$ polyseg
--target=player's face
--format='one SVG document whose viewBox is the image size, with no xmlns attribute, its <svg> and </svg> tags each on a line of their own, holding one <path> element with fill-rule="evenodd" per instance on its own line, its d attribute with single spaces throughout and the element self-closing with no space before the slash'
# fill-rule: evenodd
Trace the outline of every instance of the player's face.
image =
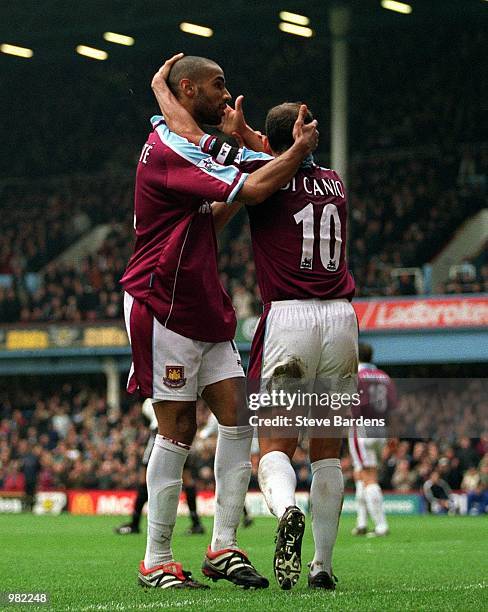
<svg viewBox="0 0 488 612">
<path fill-rule="evenodd" d="M 211 125 L 217 125 L 221 123 L 228 101 L 232 98 L 226 87 L 223 71 L 220 68 L 216 67 L 208 70 L 205 76 L 196 85 L 196 92 L 193 109 L 195 118 L 199 123 L 203 123 Z"/>
</svg>

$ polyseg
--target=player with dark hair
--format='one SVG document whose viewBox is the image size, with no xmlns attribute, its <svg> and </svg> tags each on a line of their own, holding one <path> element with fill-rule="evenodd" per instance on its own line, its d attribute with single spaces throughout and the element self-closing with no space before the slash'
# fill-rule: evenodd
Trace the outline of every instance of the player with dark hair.
<svg viewBox="0 0 488 612">
<path fill-rule="evenodd" d="M 345 257 L 347 212 L 344 185 L 335 171 L 317 166 L 310 155 L 302 163 L 295 175 L 261 205 L 248 209 L 258 283 L 265 307 L 253 340 L 248 375 L 250 384 L 278 388 L 283 379 L 297 381 L 308 389 L 320 382 L 326 384 L 330 392 L 354 393 L 356 389 L 357 359 L 357 320 L 350 301 L 354 293 L 354 282 L 348 270 Z M 289 589 L 297 583 L 301 569 L 301 545 L 305 522 L 295 500 L 296 476 L 291 463 L 298 441 L 298 433 L 270 435 L 269 431 L 260 430 L 261 461 L 259 467 L 259 482 L 269 508 L 279 521 L 274 564 L 275 575 L 282 589 Z M 311 507 L 315 552 L 308 579 L 309 587 L 333 590 L 335 586 L 332 570 L 332 556 L 343 498 L 343 480 L 339 455 L 342 441 L 340 437 L 323 438 L 314 430 L 310 435 L 310 457 L 312 464 Z M 300 103 L 286 103 L 270 110 L 266 122 L 266 137 L 258 142 L 268 153 L 256 153 L 243 147 L 236 155 L 230 150 L 224 162 L 230 157 L 239 168 L 258 173 L 288 153 L 293 140 L 293 127 L 301 108 Z M 201 134 L 193 122 L 187 121 L 165 84 L 157 79 L 152 85 L 159 103 L 172 125 L 206 150 L 212 151 L 216 143 Z M 227 118 L 238 136 L 247 137 L 248 128 L 241 111 L 241 100 L 237 99 L 235 110 L 227 111 Z M 214 204 L 213 209 L 217 227 L 222 225 L 233 213 L 222 204 Z M 165 71 L 164 66 L 159 73 L 162 81 Z M 303 120 L 313 122 L 309 113 Z"/>
<path fill-rule="evenodd" d="M 238 425 L 238 415 L 246 411 L 245 379 L 238 351 L 233 341 L 236 327 L 235 310 L 220 282 L 217 265 L 217 245 L 210 203 L 215 199 L 231 205 L 237 198 L 250 206 L 263 201 L 290 179 L 317 142 L 316 124 L 303 124 L 306 107 L 302 107 L 294 128 L 294 143 L 287 153 L 252 175 L 216 162 L 211 155 L 170 130 L 163 117 L 152 118 L 153 129 L 143 147 L 137 168 L 134 223 L 136 234 L 135 249 L 123 277 L 125 319 L 132 350 L 132 365 L 127 389 L 152 399 L 158 423 L 158 431 L 147 469 L 148 505 L 148 531 L 145 558 L 140 564 L 138 577 L 141 584 L 150 587 L 203 588 L 174 560 L 171 544 L 181 486 L 182 471 L 196 431 L 196 398 L 201 394 L 219 420 L 219 433 L 215 459 L 216 503 L 212 540 L 205 557 L 203 573 L 214 580 L 225 579 L 244 587 L 264 588 L 269 584 L 237 546 L 236 536 L 251 472 L 250 449 L 253 431 L 249 424 Z M 203 58 L 186 57 L 172 77 L 172 86 L 182 105 L 197 123 L 218 124 L 224 116 L 230 96 L 222 69 L 215 63 Z"/>
<path fill-rule="evenodd" d="M 359 536 L 364 535 L 370 537 L 388 535 L 389 529 L 384 509 L 383 495 L 378 482 L 377 465 L 387 438 L 378 435 L 382 432 L 376 429 L 369 432 L 365 429 L 354 426 L 349 431 L 349 450 L 353 463 L 356 488 L 357 522 L 351 534 Z M 354 416 L 362 416 L 368 419 L 385 418 L 389 412 L 396 407 L 396 390 L 393 382 L 387 374 L 372 363 L 373 355 L 373 348 L 369 344 L 359 343 L 359 368 L 358 377 L 361 402 L 359 408 L 353 411 Z M 368 513 L 372 519 L 374 524 L 374 530 L 368 533 Z"/>
</svg>

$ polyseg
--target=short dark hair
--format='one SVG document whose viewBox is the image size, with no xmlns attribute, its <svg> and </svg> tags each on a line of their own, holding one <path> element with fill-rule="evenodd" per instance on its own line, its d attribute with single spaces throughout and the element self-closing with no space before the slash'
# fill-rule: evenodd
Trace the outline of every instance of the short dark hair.
<svg viewBox="0 0 488 612">
<path fill-rule="evenodd" d="M 286 102 L 270 109 L 267 115 L 265 125 L 265 131 L 268 138 L 271 149 L 276 153 L 280 153 L 290 148 L 293 144 L 293 127 L 298 115 L 299 110 L 302 102 Z M 314 119 L 312 114 L 309 110 L 305 117 L 305 123 L 309 123 Z"/>
<path fill-rule="evenodd" d="M 177 97 L 179 96 L 179 84 L 182 78 L 187 78 L 197 82 L 206 72 L 209 68 L 219 67 L 217 63 L 207 58 L 198 56 L 184 56 L 175 63 L 171 69 L 168 79 L 168 85 L 173 94 Z"/>
<path fill-rule="evenodd" d="M 359 361 L 363 363 L 369 363 L 372 361 L 373 355 L 373 350 L 372 346 L 366 343 L 359 343 Z"/>
</svg>

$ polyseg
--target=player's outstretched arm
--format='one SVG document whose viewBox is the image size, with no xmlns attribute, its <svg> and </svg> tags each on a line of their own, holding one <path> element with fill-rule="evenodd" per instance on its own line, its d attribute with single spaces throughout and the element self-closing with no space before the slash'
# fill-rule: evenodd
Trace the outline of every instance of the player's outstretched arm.
<svg viewBox="0 0 488 612">
<path fill-rule="evenodd" d="M 171 68 L 177 61 L 183 57 L 183 52 L 175 55 L 164 63 L 155 75 L 152 80 L 151 86 L 159 106 L 164 116 L 169 129 L 193 143 L 199 145 L 200 140 L 204 133 L 187 110 L 180 104 L 167 85 L 167 81 Z"/>
<path fill-rule="evenodd" d="M 298 116 L 293 129 L 294 144 L 288 150 L 253 173 L 247 178 L 235 199 L 247 205 L 254 205 L 264 201 L 289 181 L 296 173 L 303 159 L 316 149 L 318 142 L 317 120 L 304 124 L 307 109 L 306 105 L 301 105 Z"/>
</svg>

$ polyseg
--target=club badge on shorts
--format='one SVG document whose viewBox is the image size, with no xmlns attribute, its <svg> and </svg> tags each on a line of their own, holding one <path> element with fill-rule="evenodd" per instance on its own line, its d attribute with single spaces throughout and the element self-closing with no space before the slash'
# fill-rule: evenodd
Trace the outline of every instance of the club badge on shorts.
<svg viewBox="0 0 488 612">
<path fill-rule="evenodd" d="M 187 380 L 184 376 L 184 366 L 174 365 L 166 366 L 166 375 L 163 379 L 164 384 L 168 387 L 173 388 L 180 388 L 185 385 Z"/>
</svg>

